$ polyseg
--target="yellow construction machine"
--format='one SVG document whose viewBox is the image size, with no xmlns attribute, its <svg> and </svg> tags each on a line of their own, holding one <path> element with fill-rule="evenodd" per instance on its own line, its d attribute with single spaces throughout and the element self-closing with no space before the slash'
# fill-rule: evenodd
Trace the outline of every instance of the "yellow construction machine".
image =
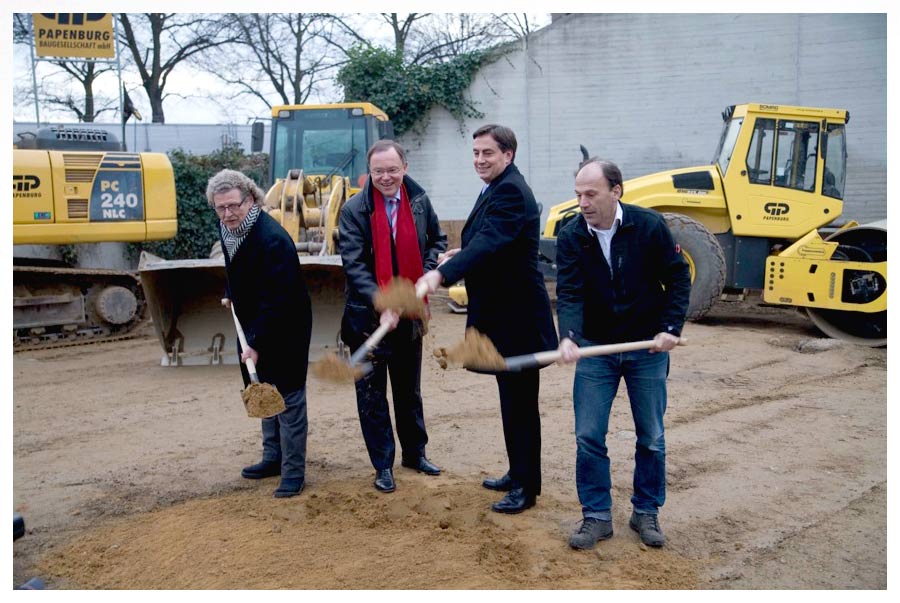
<svg viewBox="0 0 900 603">
<path fill-rule="evenodd" d="M 764 104 L 729 105 L 723 113 L 724 127 L 711 165 L 673 170 L 624 181 L 622 201 L 662 211 L 690 266 L 692 281 L 688 319 L 701 318 L 726 289 L 734 291 L 760 290 L 765 303 L 804 308 L 815 325 L 828 336 L 871 346 L 882 346 L 887 344 L 887 220 L 864 225 L 849 221 L 838 228 L 822 229 L 841 217 L 846 177 L 846 125 L 850 118 L 847 110 Z M 541 243 L 541 255 L 555 261 L 555 238 L 561 227 L 580 213 L 576 199 L 551 207 Z"/>
<path fill-rule="evenodd" d="M 135 242 L 173 238 L 177 230 L 174 170 L 165 154 L 121 152 L 119 143 L 104 130 L 48 127 L 20 138 L 13 151 L 13 245 L 52 245 L 109 242 Z M 13 311 L 14 349 L 41 347 L 102 340 L 127 334 L 144 318 L 145 301 L 136 272 L 119 270 L 71 267 L 57 261 L 40 261 L 21 252 L 28 248 L 14 247 L 13 277 Z"/>
<path fill-rule="evenodd" d="M 339 332 L 344 299 L 345 278 L 337 248 L 337 227 L 339 212 L 348 198 L 359 191 L 367 175 L 366 154 L 369 147 L 380 138 L 393 138 L 393 130 L 387 115 L 371 103 L 341 103 L 326 105 L 290 105 L 273 107 L 270 136 L 269 179 L 274 183 L 267 193 L 263 209 L 282 224 L 296 243 L 303 276 L 311 296 L 313 323 L 310 359 L 315 359 L 328 350 L 340 347 Z M 153 323 L 163 351 L 162 364 L 166 366 L 237 363 L 237 356 L 232 317 L 219 303 L 225 292 L 224 259 L 215 251 L 208 259 L 184 260 L 165 260 L 146 254 L 142 255 L 139 271 Z M 254 124 L 253 152 L 262 151 L 263 123 Z"/>
</svg>

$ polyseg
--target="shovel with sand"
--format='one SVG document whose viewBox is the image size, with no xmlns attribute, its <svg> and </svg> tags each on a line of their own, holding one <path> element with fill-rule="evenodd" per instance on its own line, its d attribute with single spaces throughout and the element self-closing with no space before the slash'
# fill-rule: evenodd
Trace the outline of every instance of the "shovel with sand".
<svg viewBox="0 0 900 603">
<path fill-rule="evenodd" d="M 473 328 L 468 328 L 463 341 L 448 349 L 440 348 L 435 351 L 435 355 L 443 369 L 451 365 L 460 365 L 470 370 L 489 373 L 514 372 L 545 366 L 561 360 L 561 352 L 553 350 L 505 358 L 501 356 L 490 339 Z M 582 358 L 626 352 L 652 348 L 654 344 L 653 340 L 590 346 L 579 348 L 579 353 Z M 685 345 L 688 341 L 682 336 L 677 345 Z"/>
<path fill-rule="evenodd" d="M 380 325 L 346 362 L 331 353 L 312 366 L 314 375 L 324 380 L 335 382 L 351 382 L 359 379 L 372 370 L 372 364 L 364 361 L 367 356 L 381 341 L 390 330 L 390 325 L 386 323 Z M 378 313 L 390 308 L 403 317 L 427 320 L 427 307 L 424 301 L 427 291 L 427 285 L 416 287 L 408 279 L 394 278 L 387 286 L 375 295 L 374 306 Z"/>
<path fill-rule="evenodd" d="M 284 400 L 275 387 L 270 384 L 260 382 L 254 362 L 249 358 L 245 362 L 250 378 L 251 383 L 242 393 L 242 399 L 248 416 L 252 418 L 266 418 L 275 416 L 286 409 Z M 248 346 L 242 327 L 236 314 L 233 301 L 230 306 L 241 348 L 246 350 Z M 222 300 L 223 305 L 226 305 L 226 301 Z"/>
</svg>

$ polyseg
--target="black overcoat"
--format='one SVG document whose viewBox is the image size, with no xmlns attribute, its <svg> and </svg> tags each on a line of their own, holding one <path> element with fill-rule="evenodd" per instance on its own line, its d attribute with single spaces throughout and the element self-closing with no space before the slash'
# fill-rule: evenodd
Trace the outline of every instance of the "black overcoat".
<svg viewBox="0 0 900 603">
<path fill-rule="evenodd" d="M 259 353 L 257 373 L 261 381 L 274 385 L 283 396 L 305 386 L 312 324 L 310 297 L 302 275 L 294 243 L 283 227 L 266 213 L 262 212 L 232 259 L 226 255 L 227 295 L 233 302 L 248 344 Z M 245 385 L 250 384 L 245 365 L 240 363 Z"/>
<path fill-rule="evenodd" d="M 556 349 L 558 344 L 549 298 L 538 264 L 538 251 L 540 232 L 540 212 L 530 187 L 512 162 L 488 187 L 479 197 L 466 222 L 461 234 L 461 251 L 438 268 L 448 286 L 464 278 L 468 297 L 467 327 L 473 327 L 490 338 L 502 356 L 506 357 Z"/>
</svg>

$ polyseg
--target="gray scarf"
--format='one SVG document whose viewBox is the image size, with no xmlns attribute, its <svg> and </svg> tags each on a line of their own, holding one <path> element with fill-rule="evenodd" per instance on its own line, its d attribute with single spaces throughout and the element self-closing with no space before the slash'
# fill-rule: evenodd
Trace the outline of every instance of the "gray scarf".
<svg viewBox="0 0 900 603">
<path fill-rule="evenodd" d="M 260 207 L 254 203 L 251 207 L 247 214 L 236 230 L 230 231 L 220 220 L 220 233 L 225 246 L 225 250 L 228 255 L 229 260 L 233 260 L 235 254 L 243 241 L 255 223 L 260 213 Z"/>
</svg>

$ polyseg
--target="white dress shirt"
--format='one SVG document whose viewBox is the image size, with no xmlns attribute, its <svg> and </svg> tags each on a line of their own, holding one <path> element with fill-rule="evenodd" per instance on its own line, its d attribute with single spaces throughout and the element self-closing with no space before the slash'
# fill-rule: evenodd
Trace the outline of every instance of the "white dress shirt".
<svg viewBox="0 0 900 603">
<path fill-rule="evenodd" d="M 605 258 L 610 268 L 610 274 L 613 274 L 611 255 L 611 241 L 623 219 L 623 213 L 621 203 L 617 202 L 616 214 L 611 227 L 605 230 L 598 229 L 586 222 L 588 228 L 597 238 Z"/>
</svg>

